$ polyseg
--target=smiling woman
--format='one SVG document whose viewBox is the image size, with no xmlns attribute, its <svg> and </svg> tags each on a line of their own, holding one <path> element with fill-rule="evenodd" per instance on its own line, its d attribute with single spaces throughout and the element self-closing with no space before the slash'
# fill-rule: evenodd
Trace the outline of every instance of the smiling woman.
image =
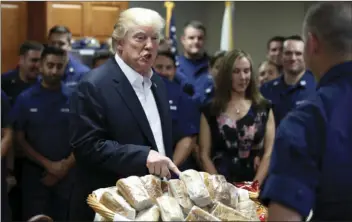
<svg viewBox="0 0 352 222">
<path fill-rule="evenodd" d="M 275 131 L 275 126 L 270 104 L 262 97 L 257 88 L 251 60 L 250 56 L 246 52 L 239 50 L 234 50 L 225 55 L 222 62 L 217 76 L 215 77 L 216 87 L 215 95 L 213 101 L 203 109 L 200 127 L 200 156 L 204 171 L 214 174 L 220 174 L 225 176 L 228 181 L 236 182 L 257 180 L 261 184 L 265 178 L 268 170 L 269 163 Z M 264 139 L 264 147 L 260 144 Z"/>
</svg>

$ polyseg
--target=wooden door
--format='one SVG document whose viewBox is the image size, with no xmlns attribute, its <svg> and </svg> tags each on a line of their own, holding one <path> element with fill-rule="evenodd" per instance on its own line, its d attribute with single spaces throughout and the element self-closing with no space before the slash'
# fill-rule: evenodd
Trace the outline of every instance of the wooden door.
<svg viewBox="0 0 352 222">
<path fill-rule="evenodd" d="M 26 2 L 16 2 L 2 1 L 1 4 L 1 71 L 2 73 L 14 68 L 18 62 L 19 46 L 26 40 L 27 30 L 27 8 Z"/>
<path fill-rule="evenodd" d="M 94 2 L 87 2 L 87 7 L 85 19 L 86 19 L 87 33 L 88 36 L 92 36 L 99 40 L 99 41 L 104 42 L 111 36 L 113 29 L 117 19 L 120 12 L 128 8 L 128 2 L 111 2 L 98 1 Z"/>
<path fill-rule="evenodd" d="M 83 36 L 86 32 L 84 22 L 85 24 L 86 2 L 82 2 L 76 1 L 78 2 L 61 1 L 57 2 L 53 1 L 54 2 L 47 2 L 47 34 L 51 28 L 56 25 L 61 25 L 66 26 L 70 29 L 73 38 L 79 38 Z"/>
</svg>

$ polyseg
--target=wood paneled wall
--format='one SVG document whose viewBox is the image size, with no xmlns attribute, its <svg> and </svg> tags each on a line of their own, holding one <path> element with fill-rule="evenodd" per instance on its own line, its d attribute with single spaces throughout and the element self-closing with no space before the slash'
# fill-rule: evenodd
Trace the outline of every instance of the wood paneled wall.
<svg viewBox="0 0 352 222">
<path fill-rule="evenodd" d="M 22 2 L 1 1 L 1 42 L 2 46 L 1 53 L 1 69 L 2 73 L 10 69 L 14 68 L 18 61 L 18 53 L 20 44 L 26 40 L 33 40 L 45 43 L 47 38 L 47 34 L 51 27 L 58 25 L 66 25 L 71 31 L 74 38 L 79 38 L 85 36 L 91 36 L 96 38 L 100 41 L 106 41 L 111 35 L 118 14 L 123 10 L 128 8 L 128 2 L 106 2 L 102 1 L 92 2 L 38 2 L 34 1 Z"/>
</svg>

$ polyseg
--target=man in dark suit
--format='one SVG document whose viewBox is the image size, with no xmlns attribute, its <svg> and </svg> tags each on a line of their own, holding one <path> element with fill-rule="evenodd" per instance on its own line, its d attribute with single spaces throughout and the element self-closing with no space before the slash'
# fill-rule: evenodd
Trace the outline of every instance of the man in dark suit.
<svg viewBox="0 0 352 222">
<path fill-rule="evenodd" d="M 72 95 L 70 108 L 71 114 L 70 128 L 71 142 L 76 160 L 76 175 L 74 187 L 72 193 L 69 220 L 74 221 L 93 221 L 94 213 L 86 203 L 86 198 L 94 190 L 115 185 L 118 179 L 134 175 L 141 176 L 148 174 L 152 174 L 162 177 L 171 177 L 171 171 L 179 175 L 179 170 L 170 159 L 172 152 L 171 118 L 168 108 L 167 92 L 162 80 L 157 75 L 153 74 L 151 67 L 157 54 L 160 35 L 164 25 L 164 21 L 158 13 L 149 9 L 137 8 L 131 8 L 121 13 L 112 35 L 114 42 L 115 56 L 111 58 L 104 64 L 88 73 L 77 86 L 77 91 Z"/>
</svg>

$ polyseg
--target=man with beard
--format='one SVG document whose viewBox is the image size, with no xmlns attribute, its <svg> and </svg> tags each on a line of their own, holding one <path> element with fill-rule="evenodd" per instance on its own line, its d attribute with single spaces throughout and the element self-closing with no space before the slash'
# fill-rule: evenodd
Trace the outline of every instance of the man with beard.
<svg viewBox="0 0 352 222">
<path fill-rule="evenodd" d="M 261 91 L 264 97 L 265 97 L 272 102 L 276 126 L 278 126 L 287 113 L 291 111 L 312 93 L 316 90 L 316 85 L 314 77 L 311 72 L 307 71 L 306 70 L 303 54 L 304 48 L 304 42 L 300 36 L 292 36 L 285 39 L 283 46 L 283 75 L 278 78 L 266 83 L 261 87 Z"/>
<path fill-rule="evenodd" d="M 41 79 L 36 84 L 19 95 L 13 108 L 15 137 L 26 155 L 26 159 L 23 165 L 22 185 L 23 205 L 23 220 L 27 220 L 33 216 L 43 213 L 51 217 L 55 220 L 62 221 L 66 220 L 69 200 L 69 192 L 71 188 L 71 173 L 69 172 L 74 162 L 74 158 L 69 144 L 68 129 L 69 125 L 68 118 L 69 113 L 68 100 L 70 93 L 70 89 L 61 82 L 64 74 L 65 60 L 65 52 L 60 49 L 52 47 L 46 47 L 42 53 L 40 64 Z"/>
<path fill-rule="evenodd" d="M 59 48 L 65 51 L 66 55 L 66 64 L 64 70 L 63 82 L 68 86 L 75 87 L 84 74 L 90 71 L 90 68 L 83 64 L 76 58 L 70 53 L 71 47 L 72 33 L 67 27 L 63 26 L 54 26 L 49 30 L 48 39 L 48 45 Z"/>
<path fill-rule="evenodd" d="M 181 41 L 184 48 L 184 55 L 178 57 L 178 62 L 179 64 L 175 78 L 175 81 L 179 82 L 183 88 L 184 91 L 191 96 L 194 101 L 200 106 L 206 104 L 211 98 L 213 94 L 213 81 L 212 76 L 209 72 L 209 59 L 204 50 L 204 46 L 206 34 L 206 30 L 204 26 L 201 22 L 197 21 L 189 21 L 184 27 L 184 32 Z"/>
</svg>

